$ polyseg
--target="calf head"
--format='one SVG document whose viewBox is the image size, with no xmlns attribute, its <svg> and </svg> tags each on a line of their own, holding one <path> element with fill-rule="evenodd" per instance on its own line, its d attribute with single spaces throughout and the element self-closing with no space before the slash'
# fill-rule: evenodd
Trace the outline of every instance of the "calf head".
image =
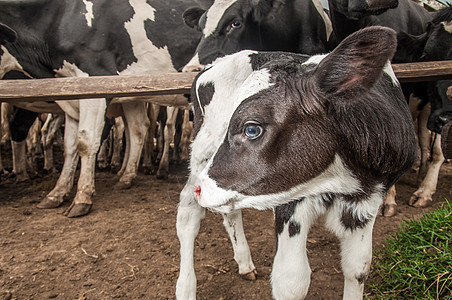
<svg viewBox="0 0 452 300">
<path fill-rule="evenodd" d="M 234 0 L 230 1 L 222 0 L 216 0 L 211 7 L 206 10 L 199 7 L 193 7 L 186 10 L 183 15 L 185 23 L 189 26 L 197 29 L 203 33 L 202 38 L 198 46 L 195 57 L 186 66 L 183 71 L 191 71 L 200 70 L 205 65 L 212 62 L 216 58 L 237 52 L 243 49 L 256 49 L 248 45 L 259 45 L 259 35 L 248 29 L 261 22 L 272 14 L 284 2 L 280 0 Z"/>
<path fill-rule="evenodd" d="M 312 57 L 279 52 L 241 52 L 222 59 L 199 75 L 193 86 L 196 136 L 192 146 L 191 169 L 196 177 L 194 191 L 199 205 L 223 212 L 249 207 L 263 209 L 277 206 L 301 197 L 322 193 L 354 193 L 365 190 L 365 180 L 379 181 L 387 185 L 392 183 L 412 162 L 413 155 L 404 153 L 402 148 L 408 145 L 393 146 L 413 131 L 409 113 L 397 82 L 386 75 L 382 77 L 382 71 L 396 49 L 395 31 L 381 27 L 370 27 L 354 34 L 345 40 L 329 55 Z M 206 136 L 216 138 L 207 145 L 202 140 Z M 225 66 L 234 68 L 233 74 L 225 74 Z M 383 156 L 384 151 L 394 152 Z M 392 138 L 400 139 L 395 143 Z M 214 107 L 223 107 L 221 111 Z"/>
</svg>

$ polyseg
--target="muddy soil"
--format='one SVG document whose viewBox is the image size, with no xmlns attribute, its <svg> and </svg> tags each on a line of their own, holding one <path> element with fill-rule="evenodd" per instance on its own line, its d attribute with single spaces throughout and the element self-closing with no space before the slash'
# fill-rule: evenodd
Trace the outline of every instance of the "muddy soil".
<svg viewBox="0 0 452 300">
<path fill-rule="evenodd" d="M 47 175 L 22 183 L 16 183 L 3 178 L 0 184 L 0 299 L 174 299 L 175 286 L 179 269 L 179 245 L 175 227 L 178 198 L 188 173 L 187 166 L 183 164 L 178 166 L 171 166 L 169 180 L 157 180 L 155 176 L 139 174 L 132 188 L 125 190 L 115 190 L 116 176 L 108 172 L 97 172 L 94 205 L 90 214 L 80 218 L 66 218 L 62 213 L 69 205 L 73 192 L 61 208 L 50 210 L 37 210 L 36 205 L 53 187 L 57 179 L 56 175 Z M 196 241 L 195 256 L 195 268 L 197 276 L 198 299 L 271 299 L 270 274 L 275 247 L 272 211 L 244 210 L 245 229 L 259 277 L 254 281 L 246 281 L 239 276 L 232 249 L 219 214 L 207 213 Z M 312 228 L 308 241 L 309 258 L 312 270 L 311 286 L 307 299 L 341 299 L 343 284 L 337 239 L 318 223 Z M 426 210 L 409 207 L 406 203 L 415 188 L 416 174 L 407 174 L 397 186 L 398 215 L 392 218 L 378 217 L 374 230 L 374 247 L 382 247 L 385 239 L 399 227 L 402 220 L 410 219 L 439 206 L 445 197 L 451 200 L 452 164 L 443 164 L 434 205 Z M 2 152 L 4 162 L 8 167 L 8 153 Z"/>
</svg>

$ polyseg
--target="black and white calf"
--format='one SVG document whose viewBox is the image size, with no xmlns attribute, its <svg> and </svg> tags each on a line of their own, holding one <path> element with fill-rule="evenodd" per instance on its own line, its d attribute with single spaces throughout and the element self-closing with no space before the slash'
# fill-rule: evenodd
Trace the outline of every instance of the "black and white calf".
<svg viewBox="0 0 452 300">
<path fill-rule="evenodd" d="M 348 37 L 331 54 L 313 57 L 280 52 L 259 52 L 247 50 L 218 60 L 199 75 L 193 85 L 192 96 L 194 107 L 195 138 L 192 144 L 190 165 L 191 171 L 187 184 L 181 193 L 177 219 L 177 230 L 181 245 L 181 267 L 176 292 L 178 299 L 194 299 L 196 295 L 196 279 L 193 267 L 193 254 L 194 240 L 206 208 L 223 214 L 226 228 L 231 238 L 240 273 L 254 272 L 254 268 L 244 236 L 239 211 L 244 208 L 274 209 L 277 249 L 271 278 L 274 299 L 300 299 L 305 297 L 310 283 L 310 270 L 306 250 L 306 241 L 310 225 L 321 216 L 326 216 L 326 224 L 341 240 L 342 266 L 345 278 L 344 299 L 360 299 L 370 266 L 372 253 L 372 227 L 386 193 L 402 174 L 410 168 L 416 157 L 414 131 L 408 107 L 389 63 L 396 49 L 396 35 L 392 29 L 380 27 L 369 27 Z"/>
</svg>

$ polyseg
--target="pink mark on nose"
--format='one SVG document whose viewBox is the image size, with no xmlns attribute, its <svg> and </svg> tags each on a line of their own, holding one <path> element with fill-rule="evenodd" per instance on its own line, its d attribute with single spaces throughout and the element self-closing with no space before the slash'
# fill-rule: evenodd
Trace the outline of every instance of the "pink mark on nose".
<svg viewBox="0 0 452 300">
<path fill-rule="evenodd" d="M 201 187 L 199 185 L 195 185 L 194 188 L 194 192 L 196 196 L 197 199 L 199 199 L 201 195 Z"/>
</svg>

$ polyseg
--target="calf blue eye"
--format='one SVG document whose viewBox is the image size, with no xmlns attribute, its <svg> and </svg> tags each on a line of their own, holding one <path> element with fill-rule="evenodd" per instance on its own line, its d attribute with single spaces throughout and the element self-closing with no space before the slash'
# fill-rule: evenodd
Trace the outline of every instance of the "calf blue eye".
<svg viewBox="0 0 452 300">
<path fill-rule="evenodd" d="M 258 138 L 263 132 L 263 127 L 257 124 L 249 124 L 245 126 L 244 132 L 245 136 L 249 139 L 253 139 L 251 140 Z"/>
<path fill-rule="evenodd" d="M 241 26 L 241 22 L 237 21 L 235 21 L 230 25 L 234 28 L 237 28 Z"/>
</svg>

